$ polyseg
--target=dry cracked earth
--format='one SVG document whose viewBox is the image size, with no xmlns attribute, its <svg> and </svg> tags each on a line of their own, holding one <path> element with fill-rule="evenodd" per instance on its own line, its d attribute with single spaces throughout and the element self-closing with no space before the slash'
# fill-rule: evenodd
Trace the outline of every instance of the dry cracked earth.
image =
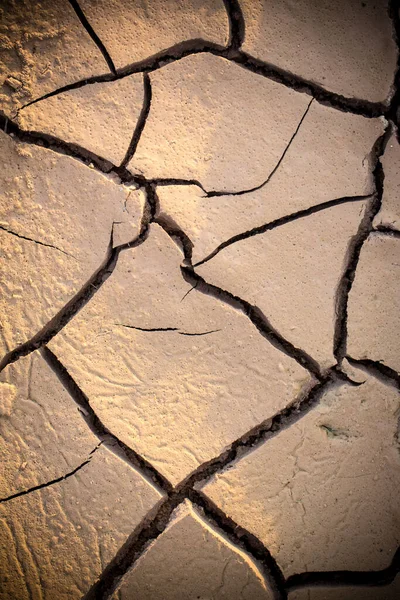
<svg viewBox="0 0 400 600">
<path fill-rule="evenodd" d="M 0 7 L 1 198 L 0 529 L 0 600 L 106 599 L 119 600 L 394 600 L 400 598 L 400 292 L 400 158 L 398 134 L 400 91 L 400 18 L 397 4 L 370 0 L 184 0 L 2 0 Z"/>
</svg>

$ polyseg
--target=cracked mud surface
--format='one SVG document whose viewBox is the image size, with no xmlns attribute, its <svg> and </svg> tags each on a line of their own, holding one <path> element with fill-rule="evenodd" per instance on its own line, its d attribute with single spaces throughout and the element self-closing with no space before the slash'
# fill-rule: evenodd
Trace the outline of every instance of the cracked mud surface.
<svg viewBox="0 0 400 600">
<path fill-rule="evenodd" d="M 400 17 L 396 2 L 265 2 L 261 0 L 177 1 L 5 0 L 0 7 L 1 287 L 0 426 L 0 599 L 33 600 L 73 599 L 394 600 L 400 596 L 400 346 L 399 341 L 400 225 L 400 160 L 398 124 L 400 93 Z"/>
</svg>

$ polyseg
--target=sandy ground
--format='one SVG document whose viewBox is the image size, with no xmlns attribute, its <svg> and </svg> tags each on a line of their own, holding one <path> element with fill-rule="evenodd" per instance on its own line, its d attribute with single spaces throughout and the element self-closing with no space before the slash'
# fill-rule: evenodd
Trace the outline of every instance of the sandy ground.
<svg viewBox="0 0 400 600">
<path fill-rule="evenodd" d="M 397 600 L 400 596 L 400 239 L 399 64 L 400 17 L 396 1 L 324 0 L 4 0 L 0 6 L 0 254 L 0 457 L 0 600 L 31 600 Z"/>
</svg>

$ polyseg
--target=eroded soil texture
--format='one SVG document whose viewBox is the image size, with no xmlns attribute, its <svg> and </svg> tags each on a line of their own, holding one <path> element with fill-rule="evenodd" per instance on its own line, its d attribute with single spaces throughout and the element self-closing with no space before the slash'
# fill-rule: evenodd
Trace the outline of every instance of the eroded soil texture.
<svg viewBox="0 0 400 600">
<path fill-rule="evenodd" d="M 2 0 L 0 7 L 1 302 L 0 319 L 0 600 L 398 600 L 400 596 L 400 248 L 399 55 L 400 21 L 397 1 L 363 0 Z"/>
</svg>

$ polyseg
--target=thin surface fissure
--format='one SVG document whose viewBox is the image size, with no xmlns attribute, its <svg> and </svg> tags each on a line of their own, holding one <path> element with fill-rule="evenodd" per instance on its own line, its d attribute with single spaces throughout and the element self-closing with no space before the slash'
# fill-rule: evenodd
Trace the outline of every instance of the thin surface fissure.
<svg viewBox="0 0 400 600">
<path fill-rule="evenodd" d="M 400 230 L 397 229 L 390 225 L 379 224 L 370 232 L 378 234 L 385 235 L 399 239 L 400 237 Z"/>
<path fill-rule="evenodd" d="M 205 463 L 176 486 L 169 498 L 162 502 L 158 511 L 151 521 L 147 515 L 141 526 L 130 538 L 106 568 L 102 575 L 85 597 L 85 600 L 109 598 L 118 585 L 126 571 L 137 561 L 146 549 L 149 542 L 157 538 L 166 528 L 173 510 L 187 498 L 204 511 L 209 518 L 235 543 L 246 551 L 258 564 L 261 562 L 263 572 L 267 571 L 266 582 L 273 587 L 274 598 L 283 600 L 286 596 L 284 578 L 275 560 L 265 546 L 256 537 L 239 526 L 227 516 L 202 493 L 195 489 L 195 485 L 208 479 L 218 472 L 222 471 L 236 460 L 240 449 L 240 459 L 244 456 L 243 449 L 252 450 L 265 441 L 269 435 L 276 435 L 303 416 L 318 403 L 324 392 L 337 381 L 335 377 L 335 369 L 333 368 L 323 383 L 318 381 L 300 401 L 285 409 L 278 415 L 264 422 L 231 444 L 231 447 L 214 460 Z"/>
<path fill-rule="evenodd" d="M 56 250 L 60 252 L 69 257 L 76 259 L 73 255 L 54 245 L 46 243 L 42 241 L 31 238 L 32 237 L 25 236 L 10 229 L 0 224 L 0 229 L 5 232 L 18 238 L 27 241 L 32 242 L 41 246 Z"/>
<path fill-rule="evenodd" d="M 303 350 L 295 346 L 281 335 L 269 322 L 267 318 L 259 308 L 225 290 L 207 282 L 203 277 L 196 273 L 192 267 L 181 265 L 181 271 L 184 279 L 194 287 L 196 291 L 212 297 L 238 310 L 247 316 L 261 335 L 265 338 L 276 348 L 299 363 L 300 365 L 319 379 L 323 376 L 319 364 L 308 354 Z"/>
<path fill-rule="evenodd" d="M 188 336 L 203 336 L 222 331 L 218 329 L 201 332 L 188 332 L 179 330 L 179 328 L 173 327 L 146 328 L 127 324 L 116 323 L 117 326 L 125 327 L 125 328 L 137 330 L 143 332 L 174 332 L 179 335 Z"/>
<path fill-rule="evenodd" d="M 15 493 L 8 496 L 9 497 L 0 498 L 0 503 L 4 503 L 26 495 L 36 491 L 50 487 L 58 483 L 60 483 L 75 475 L 77 473 L 85 466 L 89 464 L 94 454 L 97 450 L 101 444 L 100 443 L 91 451 L 87 459 L 81 463 L 76 467 L 72 470 L 59 477 L 46 482 Z"/>
<path fill-rule="evenodd" d="M 102 264 L 76 294 L 35 334 L 30 339 L 8 352 L 0 361 L 0 372 L 7 366 L 12 363 L 40 348 L 45 345 L 67 325 L 73 318 L 91 299 L 113 272 L 117 264 L 120 253 L 125 250 L 134 248 L 142 244 L 148 237 L 150 224 L 148 219 L 144 218 L 139 235 L 131 242 L 125 243 L 119 246 L 113 247 L 113 233 L 114 223 L 111 232 L 110 241 L 105 258 Z"/>
<path fill-rule="evenodd" d="M 221 243 L 210 253 L 200 261 L 193 265 L 194 268 L 200 266 L 213 258 L 223 250 L 233 244 L 258 235 L 263 234 L 276 228 L 306 217 L 327 209 L 344 204 L 358 202 L 362 202 L 371 199 L 371 194 L 356 196 L 339 198 L 323 202 L 319 204 L 295 212 L 284 216 L 236 235 Z"/>
<path fill-rule="evenodd" d="M 193 289 L 224 303 L 245 314 L 257 329 L 260 334 L 265 338 L 276 348 L 294 360 L 320 380 L 323 376 L 320 364 L 303 350 L 295 346 L 281 335 L 270 323 L 268 319 L 257 306 L 252 305 L 245 300 L 208 282 L 195 271 L 192 265 L 192 256 L 193 244 L 188 236 L 169 216 L 163 214 L 158 216 L 153 220 L 161 226 L 170 237 L 180 248 L 184 256 L 184 262 L 181 266 L 181 272 L 185 281 L 191 284 Z"/>
<path fill-rule="evenodd" d="M 302 399 L 286 408 L 274 417 L 265 421 L 233 442 L 229 448 L 216 458 L 203 464 L 174 488 L 173 492 L 149 512 L 103 571 L 100 577 L 85 596 L 84 600 L 105 600 L 110 597 L 118 586 L 126 572 L 133 566 L 146 550 L 149 544 L 165 531 L 173 512 L 186 498 L 203 511 L 208 518 L 239 547 L 249 554 L 261 567 L 267 582 L 271 587 L 274 599 L 284 600 L 289 590 L 297 586 L 302 587 L 302 575 L 294 576 L 300 578 L 300 584 L 290 578 L 286 580 L 273 556 L 258 538 L 237 524 L 220 509 L 206 496 L 195 488 L 196 484 L 203 483 L 217 473 L 221 472 L 236 460 L 244 457 L 243 449 L 250 451 L 267 440 L 269 436 L 276 435 L 306 415 L 308 411 L 315 407 L 324 393 L 333 385 L 345 382 L 358 386 L 363 384 L 349 380 L 335 365 L 323 381 L 316 382 Z M 340 572 L 333 571 L 321 576 L 334 585 L 348 585 Z M 319 577 L 309 583 L 310 587 L 319 587 Z M 388 579 L 384 585 L 393 581 Z"/>
<path fill-rule="evenodd" d="M 174 488 L 151 464 L 109 432 L 93 410 L 88 399 L 56 356 L 49 348 L 43 347 L 41 351 L 43 358 L 56 374 L 63 385 L 80 408 L 82 415 L 90 429 L 102 442 L 121 457 L 121 452 L 116 451 L 117 447 L 132 465 L 169 495 L 162 503 L 153 520 L 146 516 L 142 523 L 105 569 L 102 575 L 85 598 L 107 598 L 115 589 L 125 572 L 139 557 L 146 548 L 149 541 L 155 539 L 166 527 L 173 511 L 186 497 L 202 508 L 212 512 L 212 503 L 199 492 L 194 489 L 195 484 L 208 479 L 217 472 L 220 472 L 236 459 L 239 450 L 252 449 L 267 439 L 267 431 L 274 435 L 287 426 L 296 413 L 296 421 L 318 402 L 324 390 L 336 380 L 333 368 L 323 381 L 313 385 L 306 395 L 278 415 L 254 428 L 232 443 L 230 449 L 212 461 L 205 463 Z M 234 523 L 227 517 L 222 518 L 223 514 L 220 510 L 214 520 L 223 531 L 230 534 L 256 561 L 260 561 L 260 556 L 269 557 L 267 563 L 276 592 L 275 598 L 285 598 L 283 582 L 280 571 L 270 553 L 256 537 Z M 242 531 L 240 536 L 236 538 L 234 532 Z M 229 527 L 223 527 L 224 523 L 229 523 Z M 248 541 L 244 544 L 243 534 Z M 203 497 L 202 502 L 195 501 Z"/>
<path fill-rule="evenodd" d="M 269 183 L 275 174 L 278 170 L 297 135 L 311 107 L 314 98 L 312 98 L 308 104 L 305 111 L 302 116 L 295 130 L 284 149 L 276 164 L 268 176 L 266 180 L 257 186 L 247 189 L 235 192 L 223 191 L 210 191 L 206 193 L 206 197 L 209 198 L 221 196 L 238 196 L 245 195 L 252 192 L 257 191 L 261 189 Z"/>
<path fill-rule="evenodd" d="M 207 508 L 208 512 L 213 514 L 212 503 L 204 495 L 194 489 L 194 484 L 211 475 L 210 466 L 207 466 L 207 474 L 202 466 L 193 474 L 184 480 L 174 488 L 166 478 L 157 471 L 155 467 L 132 449 L 124 444 L 105 427 L 91 406 L 89 400 L 53 352 L 48 347 L 43 347 L 40 352 L 47 363 L 56 374 L 67 391 L 80 408 L 82 416 L 90 429 L 104 445 L 121 457 L 121 452 L 116 451 L 116 448 L 122 449 L 124 455 L 132 465 L 140 471 L 142 475 L 150 479 L 166 493 L 168 497 L 161 503 L 153 521 L 147 515 L 129 539 L 106 568 L 98 581 L 92 589 L 93 596 L 88 593 L 87 597 L 106 598 L 113 592 L 124 573 L 140 556 L 146 548 L 148 542 L 154 539 L 166 528 L 173 510 L 187 498 L 203 509 Z M 214 519 L 223 532 L 227 532 L 223 522 L 229 523 L 229 537 L 239 542 L 241 547 L 252 556 L 256 561 L 260 561 L 260 555 L 269 557 L 270 563 L 276 564 L 269 552 L 257 538 L 240 527 L 227 517 L 221 520 L 222 510 Z M 234 460 L 236 456 L 228 452 L 223 461 L 217 459 L 220 470 Z M 244 534 L 251 540 L 244 544 L 243 539 Z M 239 441 L 232 444 L 236 446 L 236 454 Z M 242 531 L 240 537 L 236 534 L 238 530 Z M 310 390 L 308 402 L 313 394 Z M 283 591 L 283 580 L 279 586 Z M 200 503 L 195 499 L 204 498 Z M 277 420 L 272 419 L 271 426 Z M 277 594 L 277 598 L 286 597 Z M 215 467 L 211 473 L 216 473 Z M 247 438 L 246 446 L 250 442 Z"/>
</svg>

